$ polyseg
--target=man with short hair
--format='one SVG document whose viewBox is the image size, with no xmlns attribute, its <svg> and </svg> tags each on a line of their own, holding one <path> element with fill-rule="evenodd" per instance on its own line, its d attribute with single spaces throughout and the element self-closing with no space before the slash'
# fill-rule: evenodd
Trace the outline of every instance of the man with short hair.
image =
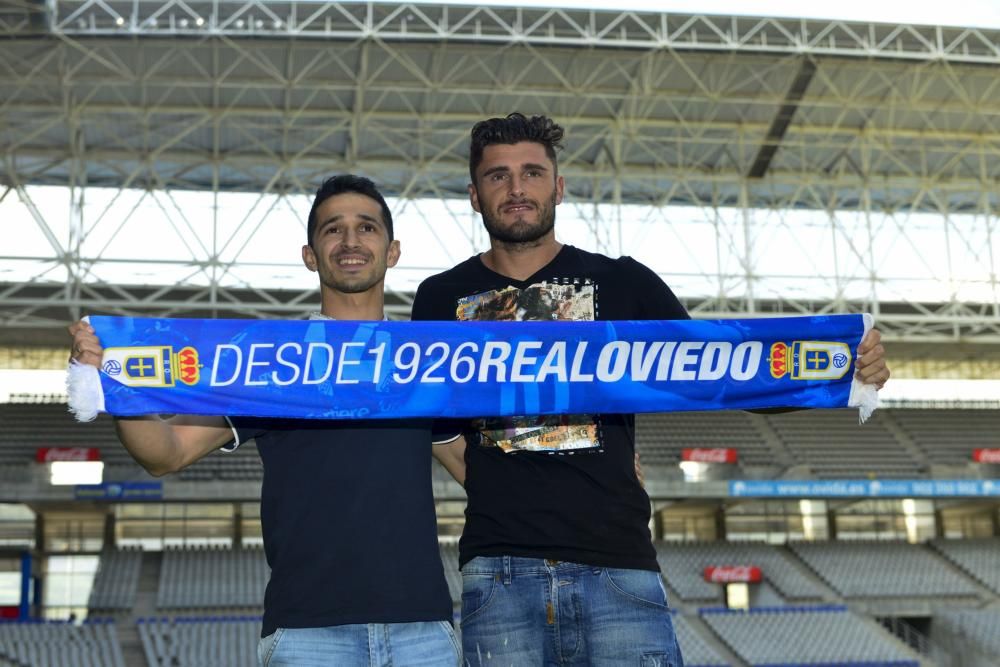
<svg viewBox="0 0 1000 667">
<path fill-rule="evenodd" d="M 634 469 L 634 414 L 595 414 L 477 420 L 466 432 L 466 441 L 447 447 L 448 456 L 465 461 L 466 523 L 460 543 L 460 564 L 463 572 L 462 637 L 467 664 L 566 665 L 683 665 L 649 531 L 650 503 Z M 420 284 L 411 310 L 414 320 L 687 320 L 688 314 L 665 283 L 651 270 L 629 257 L 614 259 L 559 243 L 554 233 L 555 209 L 563 200 L 564 180 L 558 173 L 556 151 L 560 148 L 564 130 L 548 117 L 513 114 L 476 123 L 471 134 L 469 195 L 473 209 L 480 213 L 490 237 L 490 249 Z M 859 376 L 880 386 L 888 378 L 877 330 L 859 348 Z"/>
<path fill-rule="evenodd" d="M 312 420 L 178 415 L 165 420 L 155 416 L 115 420 L 119 438 L 134 458 L 154 476 L 178 471 L 220 447 L 229 451 L 254 438 L 264 467 L 261 513 L 265 552 L 272 574 L 265 593 L 262 637 L 257 651 L 261 666 L 284 666 L 457 665 L 461 659 L 451 622 L 452 606 L 440 559 L 430 466 L 432 434 L 430 420 Z M 399 261 L 400 245 L 393 237 L 392 217 L 383 197 L 369 179 L 346 175 L 329 179 L 319 188 L 310 212 L 302 260 L 320 279 L 321 310 L 312 319 L 383 320 L 385 273 Z M 72 324 L 74 362 L 100 366 L 103 350 L 89 323 Z"/>
</svg>

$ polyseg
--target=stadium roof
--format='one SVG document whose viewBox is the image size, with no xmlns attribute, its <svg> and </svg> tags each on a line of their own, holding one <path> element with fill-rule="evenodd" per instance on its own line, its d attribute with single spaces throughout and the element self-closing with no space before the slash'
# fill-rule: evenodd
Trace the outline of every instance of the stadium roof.
<svg viewBox="0 0 1000 667">
<path fill-rule="evenodd" d="M 552 115 L 567 127 L 566 149 L 559 161 L 571 199 L 582 203 L 822 212 L 836 233 L 857 238 L 857 230 L 838 219 L 845 212 L 892 222 L 890 249 L 905 242 L 910 214 L 939 215 L 951 243 L 967 246 L 984 268 L 978 297 L 898 299 L 882 293 L 873 236 L 858 238 L 872 294 L 788 305 L 754 298 L 749 268 L 744 292 L 687 302 L 703 316 L 806 310 L 884 310 L 903 318 L 887 325 L 904 340 L 1000 341 L 1000 313 L 993 252 L 1000 193 L 1000 30 L 815 20 L 513 7 L 317 2 L 56 1 L 6 3 L 0 11 L 0 138 L 4 197 L 14 192 L 52 242 L 51 263 L 71 267 L 67 285 L 19 281 L 0 286 L 0 320 L 21 331 L 50 326 L 90 307 L 143 313 L 142 286 L 88 284 L 83 269 L 105 258 L 84 256 L 52 232 L 29 188 L 40 185 L 70 186 L 78 193 L 97 186 L 157 191 L 309 193 L 321 178 L 336 170 L 370 174 L 391 194 L 407 199 L 465 197 L 467 130 L 474 121 L 514 109 Z M 163 301 L 232 314 L 229 298 L 208 300 L 179 291 Z M 277 296 L 278 311 L 288 315 L 312 291 Z M 760 248 L 749 242 L 743 252 L 747 267 Z M 54 311 L 25 310 L 40 299 Z M 94 294 L 117 293 L 110 301 Z"/>
</svg>

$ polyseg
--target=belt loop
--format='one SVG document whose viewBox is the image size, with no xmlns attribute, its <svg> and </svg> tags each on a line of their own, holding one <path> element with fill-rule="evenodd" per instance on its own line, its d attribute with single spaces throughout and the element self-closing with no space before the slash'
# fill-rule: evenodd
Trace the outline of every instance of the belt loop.
<svg viewBox="0 0 1000 667">
<path fill-rule="evenodd" d="M 503 577 L 503 581 L 504 585 L 511 585 L 511 556 L 502 556 Z"/>
</svg>

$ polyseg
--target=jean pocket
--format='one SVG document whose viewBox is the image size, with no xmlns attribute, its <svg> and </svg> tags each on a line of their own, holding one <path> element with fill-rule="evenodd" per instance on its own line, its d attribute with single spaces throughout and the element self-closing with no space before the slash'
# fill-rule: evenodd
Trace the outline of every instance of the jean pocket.
<svg viewBox="0 0 1000 667">
<path fill-rule="evenodd" d="M 668 609 L 666 594 L 662 582 L 658 573 L 650 571 L 618 568 L 605 568 L 604 573 L 608 587 L 617 594 L 637 603 L 659 609 Z"/>
<path fill-rule="evenodd" d="M 464 627 L 468 621 L 488 606 L 494 595 L 498 577 L 493 575 L 463 574 L 463 583 L 461 625 Z"/>
<path fill-rule="evenodd" d="M 455 656 L 455 664 L 457 665 L 461 664 L 462 651 L 461 646 L 453 627 L 451 623 L 447 621 L 439 621 L 442 629 L 451 643 Z"/>
<path fill-rule="evenodd" d="M 257 655 L 260 667 L 267 667 L 277 647 L 279 641 L 285 630 L 279 627 L 272 634 L 260 639 L 258 643 Z"/>
</svg>

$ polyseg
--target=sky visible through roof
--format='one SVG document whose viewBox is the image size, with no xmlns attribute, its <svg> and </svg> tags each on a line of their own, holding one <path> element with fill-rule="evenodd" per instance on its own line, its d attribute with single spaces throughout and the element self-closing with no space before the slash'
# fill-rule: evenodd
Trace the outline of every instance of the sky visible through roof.
<svg viewBox="0 0 1000 667">
<path fill-rule="evenodd" d="M 946 25 L 1000 29 L 1000 0 L 953 0 L 949 2 L 922 2 L 911 0 L 840 0 L 836 2 L 804 2 L 800 0 L 758 0 L 751 2 L 744 0 L 617 0 L 613 4 L 607 0 L 547 0 L 543 2 L 528 0 L 494 0 L 486 4 L 493 6 L 581 8 L 599 10 L 627 10 L 660 11 L 670 13 L 736 15 L 866 21 L 901 24 Z M 409 0 L 414 4 L 443 4 L 470 5 L 479 3 L 455 0 Z"/>
</svg>

